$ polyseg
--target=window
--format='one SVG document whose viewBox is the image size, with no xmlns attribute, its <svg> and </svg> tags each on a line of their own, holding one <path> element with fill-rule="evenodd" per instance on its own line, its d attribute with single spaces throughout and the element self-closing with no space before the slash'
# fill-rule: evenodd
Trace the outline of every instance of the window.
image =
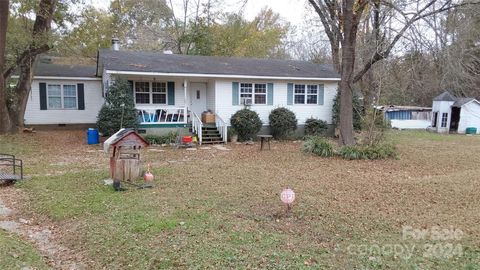
<svg viewBox="0 0 480 270">
<path fill-rule="evenodd" d="M 296 84 L 295 86 L 294 101 L 295 104 L 305 104 L 305 85 L 298 85 Z"/>
<path fill-rule="evenodd" d="M 167 96 L 166 83 L 162 82 L 153 82 L 152 85 L 152 98 L 153 104 L 166 104 L 167 102 Z"/>
<path fill-rule="evenodd" d="M 76 86 L 74 85 L 64 85 L 63 88 L 63 108 L 68 109 L 76 109 L 77 107 L 77 95 Z"/>
<path fill-rule="evenodd" d="M 318 85 L 307 85 L 297 84 L 295 85 L 294 98 L 294 104 L 317 104 L 318 94 Z"/>
<path fill-rule="evenodd" d="M 48 109 L 77 109 L 77 89 L 76 85 L 70 85 L 48 84 L 47 89 Z"/>
<path fill-rule="evenodd" d="M 447 127 L 448 115 L 448 113 L 443 113 L 442 115 L 441 126 L 442 128 Z"/>
<path fill-rule="evenodd" d="M 307 104 L 317 104 L 318 92 L 318 85 L 307 85 Z"/>
<path fill-rule="evenodd" d="M 137 104 L 150 104 L 150 95 L 149 82 L 135 82 L 135 99 Z"/>
<path fill-rule="evenodd" d="M 267 104 L 267 85 L 263 83 L 241 83 L 240 86 L 240 104 L 250 104 L 263 105 Z"/>
<path fill-rule="evenodd" d="M 255 84 L 255 93 L 254 104 L 265 104 L 267 103 L 267 99 L 266 94 L 267 96 L 266 84 Z"/>
<path fill-rule="evenodd" d="M 437 125 L 438 116 L 438 112 L 434 112 L 433 114 L 433 118 L 432 127 L 436 127 Z"/>
<path fill-rule="evenodd" d="M 251 104 L 252 102 L 252 84 L 250 83 L 241 83 L 240 86 L 240 104 Z"/>
</svg>

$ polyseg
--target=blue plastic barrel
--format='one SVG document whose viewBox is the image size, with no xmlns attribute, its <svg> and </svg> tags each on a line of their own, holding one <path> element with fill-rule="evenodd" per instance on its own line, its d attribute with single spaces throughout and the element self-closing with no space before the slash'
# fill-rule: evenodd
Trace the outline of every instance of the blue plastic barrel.
<svg viewBox="0 0 480 270">
<path fill-rule="evenodd" d="M 87 142 L 89 145 L 94 144 L 98 144 L 99 142 L 99 134 L 98 130 L 93 128 L 89 128 L 87 132 Z"/>
</svg>

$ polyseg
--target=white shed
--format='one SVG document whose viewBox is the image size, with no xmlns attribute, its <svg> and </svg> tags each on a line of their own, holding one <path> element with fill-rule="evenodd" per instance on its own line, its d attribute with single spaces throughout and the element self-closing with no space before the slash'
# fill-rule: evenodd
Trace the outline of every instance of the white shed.
<svg viewBox="0 0 480 270">
<path fill-rule="evenodd" d="M 433 99 L 432 110 L 432 129 L 437 132 L 442 133 L 456 132 L 462 134 L 466 133 L 467 128 L 476 128 L 479 135 L 480 131 L 480 102 L 473 98 L 458 98 L 446 91 Z"/>
</svg>

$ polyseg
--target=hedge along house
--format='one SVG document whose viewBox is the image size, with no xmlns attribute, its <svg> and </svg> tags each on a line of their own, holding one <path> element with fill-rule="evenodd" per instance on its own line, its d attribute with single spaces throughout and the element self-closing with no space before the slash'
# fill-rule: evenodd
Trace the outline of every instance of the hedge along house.
<svg viewBox="0 0 480 270">
<path fill-rule="evenodd" d="M 431 130 L 440 133 L 447 133 L 451 132 L 465 134 L 468 128 L 476 128 L 478 135 L 480 132 L 480 103 L 478 100 L 471 98 L 459 98 L 454 96 L 448 92 L 444 92 L 433 99 L 432 110 L 432 119 Z"/>
<path fill-rule="evenodd" d="M 303 125 L 307 118 L 314 117 L 331 123 L 333 101 L 337 92 L 337 85 L 340 78 L 330 65 L 319 65 L 308 62 L 280 60 L 177 55 L 169 53 L 126 51 L 118 50 L 118 46 L 113 46 L 114 49 L 103 49 L 98 52 L 97 75 L 103 79 L 103 92 L 107 91 L 108 87 L 116 77 L 128 80 L 132 87 L 132 93 L 141 122 L 141 126 L 147 133 L 160 132 L 166 128 L 187 127 L 191 124 L 194 131 L 202 141 L 201 133 L 204 126 L 200 116 L 205 110 L 215 113 L 215 126 L 219 131 L 222 141 L 226 141 L 227 131 L 231 116 L 237 111 L 246 107 L 258 113 L 265 127 L 268 127 L 268 115 L 274 108 L 285 107 L 293 111 L 296 115 L 299 125 Z"/>
</svg>

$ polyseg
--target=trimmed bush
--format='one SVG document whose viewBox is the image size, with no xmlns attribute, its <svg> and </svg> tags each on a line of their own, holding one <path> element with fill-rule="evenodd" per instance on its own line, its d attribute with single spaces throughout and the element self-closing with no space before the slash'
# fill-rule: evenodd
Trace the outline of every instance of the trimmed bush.
<svg viewBox="0 0 480 270">
<path fill-rule="evenodd" d="M 178 134 L 175 132 L 172 131 L 165 135 L 151 135 L 153 134 L 145 135 L 143 136 L 146 141 L 150 144 L 154 144 L 159 145 L 164 144 L 168 144 L 175 141 Z"/>
<path fill-rule="evenodd" d="M 364 146 L 345 146 L 341 148 L 339 154 L 342 158 L 352 160 L 367 159 L 371 160 L 384 159 L 398 159 L 398 154 L 396 149 L 393 145 L 387 144 L 380 144 L 382 145 Z"/>
<path fill-rule="evenodd" d="M 130 86 L 126 80 L 120 79 L 116 79 L 113 85 L 109 87 L 108 93 L 105 99 L 105 102 L 100 111 L 97 117 L 97 122 L 96 124 L 99 131 L 103 136 L 109 136 L 115 133 L 121 128 L 130 128 L 137 129 L 139 124 L 137 111 L 135 107 L 133 94 Z"/>
<path fill-rule="evenodd" d="M 296 130 L 297 126 L 297 120 L 295 114 L 291 111 L 286 108 L 277 108 L 271 111 L 269 118 L 269 122 L 271 130 L 273 137 L 278 139 L 285 138 Z"/>
<path fill-rule="evenodd" d="M 334 147 L 328 141 L 321 137 L 319 137 L 313 136 L 315 137 L 311 137 L 307 138 L 303 145 L 303 151 L 307 153 L 311 153 L 319 156 L 326 157 L 331 157 L 335 155 Z"/>
<path fill-rule="evenodd" d="M 244 141 L 252 139 L 260 130 L 262 126 L 262 123 L 257 113 L 254 111 L 247 109 L 243 109 L 238 111 L 232 116 L 230 121 L 232 126 L 237 133 L 240 141 Z"/>
<path fill-rule="evenodd" d="M 313 118 L 308 118 L 305 123 L 305 135 L 307 136 L 326 135 L 328 129 L 328 125 L 327 122 L 319 119 Z"/>
</svg>

